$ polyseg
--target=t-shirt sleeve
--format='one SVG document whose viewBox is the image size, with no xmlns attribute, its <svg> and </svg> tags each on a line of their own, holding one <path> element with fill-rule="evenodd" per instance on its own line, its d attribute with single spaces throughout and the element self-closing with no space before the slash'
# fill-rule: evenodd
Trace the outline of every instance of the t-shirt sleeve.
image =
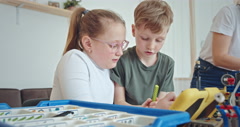
<svg viewBox="0 0 240 127">
<path fill-rule="evenodd" d="M 118 62 L 116 67 L 112 69 L 111 68 L 111 72 L 110 76 L 111 80 L 112 80 L 122 86 L 124 86 L 124 71 L 122 63 L 121 59 L 122 61 L 121 57 L 120 60 Z"/>
<path fill-rule="evenodd" d="M 64 99 L 71 99 L 85 101 L 93 101 L 89 84 L 89 72 L 87 64 L 82 57 L 77 54 L 73 54 L 75 53 L 72 54 L 65 58 L 61 65 L 61 68 L 59 72 L 59 78 L 61 90 Z"/>
<path fill-rule="evenodd" d="M 165 78 L 160 91 L 166 92 L 170 92 L 174 91 L 173 77 L 174 73 L 174 60 L 170 58 L 169 61 L 167 73 L 166 72 Z"/>
<path fill-rule="evenodd" d="M 232 35 L 234 31 L 234 21 L 232 17 L 233 15 L 228 7 L 225 7 L 221 9 L 214 18 L 213 21 L 211 28 L 211 31 L 214 32 L 220 33 L 225 35 L 232 36 Z"/>
</svg>

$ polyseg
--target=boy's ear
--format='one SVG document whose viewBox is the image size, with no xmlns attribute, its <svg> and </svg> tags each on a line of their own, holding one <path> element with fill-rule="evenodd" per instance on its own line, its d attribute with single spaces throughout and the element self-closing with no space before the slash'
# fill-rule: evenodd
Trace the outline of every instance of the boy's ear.
<svg viewBox="0 0 240 127">
<path fill-rule="evenodd" d="M 88 36 L 83 36 L 82 39 L 82 44 L 84 49 L 88 51 L 91 50 L 92 46 L 91 38 Z"/>
<path fill-rule="evenodd" d="M 135 37 L 135 26 L 136 25 L 132 24 L 132 36 Z"/>
</svg>

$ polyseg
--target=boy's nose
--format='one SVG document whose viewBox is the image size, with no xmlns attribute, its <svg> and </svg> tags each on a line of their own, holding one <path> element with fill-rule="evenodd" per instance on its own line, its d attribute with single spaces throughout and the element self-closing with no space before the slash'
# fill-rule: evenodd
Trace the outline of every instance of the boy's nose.
<svg viewBox="0 0 240 127">
<path fill-rule="evenodd" d="M 147 46 L 148 49 L 150 50 L 154 49 L 154 43 L 152 42 L 150 42 Z"/>
</svg>

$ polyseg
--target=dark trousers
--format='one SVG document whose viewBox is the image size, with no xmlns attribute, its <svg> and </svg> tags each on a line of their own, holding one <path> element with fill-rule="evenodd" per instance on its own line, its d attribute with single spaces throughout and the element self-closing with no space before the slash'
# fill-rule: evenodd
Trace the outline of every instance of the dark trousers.
<svg viewBox="0 0 240 127">
<path fill-rule="evenodd" d="M 191 83 L 191 88 L 205 89 L 203 88 L 207 87 L 211 87 L 224 88 L 224 84 L 223 86 L 221 79 L 223 75 L 228 74 L 233 75 L 231 76 L 235 77 L 236 73 L 240 73 L 240 71 L 232 71 L 224 69 L 217 67 L 206 61 L 200 58 L 198 59 L 200 62 L 200 66 L 196 64 Z M 198 79 L 200 79 L 200 84 L 201 84 L 200 88 L 198 87 L 199 81 Z"/>
</svg>

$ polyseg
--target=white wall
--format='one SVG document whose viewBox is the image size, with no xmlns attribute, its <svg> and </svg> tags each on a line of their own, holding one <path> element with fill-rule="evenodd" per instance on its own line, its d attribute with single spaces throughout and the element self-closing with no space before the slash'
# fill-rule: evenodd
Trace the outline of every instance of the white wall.
<svg viewBox="0 0 240 127">
<path fill-rule="evenodd" d="M 64 17 L 29 10 L 21 8 L 19 14 L 19 25 L 16 24 L 16 8 L 8 5 L 0 4 L 0 60 L 1 58 L 0 67 L 0 88 L 23 88 L 46 87 L 51 87 L 55 68 L 61 56 L 65 42 L 67 34 L 68 23 L 68 19 Z"/>
<path fill-rule="evenodd" d="M 16 7 L 4 4 L 0 4 L 0 60 L 0 88 L 34 88 L 51 87 L 53 80 L 54 72 L 58 62 L 60 60 L 63 49 L 64 48 L 68 30 L 69 19 L 65 17 L 35 11 L 22 8 L 20 8 L 19 15 L 19 25 L 16 24 Z M 130 33 L 131 32 L 130 27 L 132 23 L 133 17 L 133 10 L 140 0 L 130 0 L 132 1 L 125 0 L 117 1 L 107 0 L 103 1 L 93 0 L 83 0 L 80 4 L 89 10 L 97 8 L 110 9 L 119 13 L 127 22 L 126 26 L 130 29 L 127 30 L 127 37 L 131 44 L 129 45 L 134 45 L 133 40 Z M 47 4 L 49 0 L 31 0 L 38 3 Z M 64 0 L 60 0 L 60 7 L 63 8 L 63 2 Z M 119 5 L 115 7 L 111 5 Z"/>
</svg>

